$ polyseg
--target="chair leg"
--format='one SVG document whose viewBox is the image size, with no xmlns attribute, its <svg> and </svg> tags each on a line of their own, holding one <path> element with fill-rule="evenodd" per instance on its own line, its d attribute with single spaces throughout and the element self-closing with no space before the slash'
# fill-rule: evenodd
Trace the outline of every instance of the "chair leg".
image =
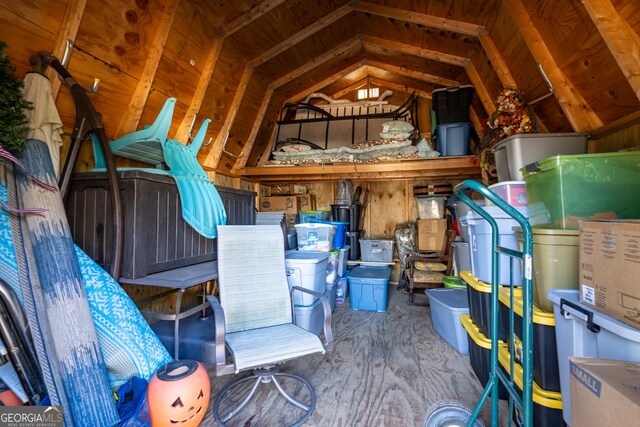
<svg viewBox="0 0 640 427">
<path fill-rule="evenodd" d="M 259 385 L 273 382 L 276 388 L 283 397 L 292 404 L 305 412 L 304 416 L 290 427 L 296 427 L 300 426 L 307 421 L 315 409 L 316 403 L 316 396 L 312 386 L 307 380 L 300 376 L 289 373 L 280 373 L 276 367 L 253 370 L 253 374 L 235 381 L 229 384 L 220 391 L 216 396 L 213 407 L 213 413 L 214 417 L 220 426 L 224 427 L 226 422 L 239 413 L 254 395 Z M 224 398 L 234 389 L 238 386 L 254 379 L 254 384 L 238 405 L 234 408 L 224 418 L 220 414 L 220 404 Z M 276 377 L 286 377 L 294 379 L 302 383 L 307 389 L 310 395 L 310 402 L 308 405 L 294 398 L 286 392 Z"/>
</svg>

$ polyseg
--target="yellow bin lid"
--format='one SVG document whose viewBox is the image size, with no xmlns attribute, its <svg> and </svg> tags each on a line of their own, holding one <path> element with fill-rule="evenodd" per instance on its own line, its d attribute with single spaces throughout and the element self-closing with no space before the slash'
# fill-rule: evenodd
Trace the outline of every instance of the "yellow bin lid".
<svg viewBox="0 0 640 427">
<path fill-rule="evenodd" d="M 533 322 L 536 324 L 555 327 L 555 318 L 553 313 L 545 312 L 535 305 L 533 305 Z M 522 289 L 516 288 L 514 289 L 513 302 L 514 304 L 513 311 L 523 318 L 523 300 Z M 510 291 L 509 287 L 504 287 L 499 290 L 499 301 L 510 309 L 511 304 Z"/>
<path fill-rule="evenodd" d="M 463 326 L 463 327 L 471 338 L 478 346 L 482 348 L 491 350 L 492 346 L 491 339 L 487 338 L 479 329 L 473 322 L 470 316 L 468 314 L 460 316 L 460 320 Z M 499 341 L 499 347 L 507 346 L 503 341 Z"/>
<path fill-rule="evenodd" d="M 460 274 L 461 279 L 474 289 L 480 292 L 487 293 L 491 293 L 491 285 L 479 280 L 469 271 L 462 271 Z"/>
<path fill-rule="evenodd" d="M 533 401 L 538 404 L 548 408 L 561 410 L 562 406 L 561 393 L 544 390 L 537 385 L 537 383 L 533 382 Z M 507 346 L 500 346 L 498 353 L 499 362 L 508 374 L 510 370 L 510 354 Z M 523 377 L 523 368 L 518 363 L 514 362 L 513 380 L 522 391 Z"/>
</svg>

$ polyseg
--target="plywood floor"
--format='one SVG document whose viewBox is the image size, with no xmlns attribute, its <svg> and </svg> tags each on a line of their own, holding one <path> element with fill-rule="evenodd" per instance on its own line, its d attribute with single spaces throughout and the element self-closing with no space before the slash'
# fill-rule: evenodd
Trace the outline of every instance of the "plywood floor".
<svg viewBox="0 0 640 427">
<path fill-rule="evenodd" d="M 470 406 L 474 406 L 482 391 L 466 356 L 461 356 L 436 334 L 432 326 L 429 308 L 406 305 L 406 296 L 394 288 L 390 292 L 387 313 L 379 313 L 351 310 L 348 304 L 337 306 L 333 316 L 333 329 L 335 337 L 335 351 L 324 355 L 317 355 L 289 362 L 282 366 L 282 370 L 302 375 L 314 386 L 317 396 L 316 410 L 304 426 L 334 426 L 338 427 L 365 426 L 422 426 L 428 407 L 441 399 L 456 399 Z M 287 426 L 296 420 L 302 414 L 267 385 L 262 387 L 265 393 L 261 393 L 238 415 L 228 422 L 228 426 Z M 235 377 L 229 376 L 217 378 L 212 375 L 212 402 L 216 393 Z M 211 405 L 202 426 L 217 426 L 211 414 Z M 482 415 L 487 423 L 489 414 L 486 409 Z M 501 405 L 501 410 L 505 412 L 505 405 Z"/>
</svg>

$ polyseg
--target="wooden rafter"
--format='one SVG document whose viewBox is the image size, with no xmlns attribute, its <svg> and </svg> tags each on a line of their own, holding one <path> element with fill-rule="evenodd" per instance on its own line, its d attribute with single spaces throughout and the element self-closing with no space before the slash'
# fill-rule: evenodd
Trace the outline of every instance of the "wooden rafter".
<svg viewBox="0 0 640 427">
<path fill-rule="evenodd" d="M 331 59 L 332 59 L 355 46 L 360 44 L 359 39 L 350 39 L 329 50 L 317 57 L 272 82 L 272 83 L 268 86 L 274 90 L 295 79 Z"/>
<path fill-rule="evenodd" d="M 248 85 L 253 71 L 253 69 L 248 63 L 244 71 L 237 89 L 224 121 L 223 125 L 218 134 L 213 145 L 206 158 L 205 165 L 214 169 L 217 168 L 225 144 L 228 137 L 229 131 L 238 111 Z"/>
<path fill-rule="evenodd" d="M 395 7 L 385 6 L 363 1 L 359 1 L 354 8 L 358 11 L 412 23 L 472 36 L 477 36 L 486 32 L 485 27 L 475 24 L 416 12 L 408 10 L 400 9 Z"/>
<path fill-rule="evenodd" d="M 351 73 L 359 70 L 360 68 L 363 74 L 366 74 L 366 70 L 362 67 L 367 64 L 368 60 L 362 60 L 347 67 L 340 72 L 335 74 L 292 96 L 287 99 L 286 102 L 293 102 L 298 101 L 303 98 L 309 94 L 317 91 L 341 79 Z"/>
<path fill-rule="evenodd" d="M 287 0 L 265 0 L 253 8 L 252 8 L 247 12 L 224 26 L 219 33 L 220 36 L 227 37 L 240 30 L 254 21 L 286 1 Z"/>
<path fill-rule="evenodd" d="M 438 85 L 447 86 L 452 86 L 461 85 L 458 81 L 410 69 L 381 61 L 370 59 L 369 61 L 369 65 L 398 73 L 402 75 Z"/>
<path fill-rule="evenodd" d="M 75 40 L 86 5 L 87 0 L 69 0 L 61 26 L 56 38 L 54 48 L 52 53 L 61 61 L 65 51 L 67 40 Z M 61 81 L 57 76 L 57 72 L 51 67 L 47 72 L 47 76 L 52 83 L 52 97 L 56 99 L 61 86 Z"/>
<path fill-rule="evenodd" d="M 562 109 L 573 128 L 576 132 L 590 131 L 602 127 L 603 123 L 579 92 L 562 72 L 545 43 L 543 38 L 521 0 L 511 0 L 502 2 L 508 10 L 516 26 L 522 34 L 523 38 L 535 60 L 541 64 L 554 87 L 556 97 Z"/>
<path fill-rule="evenodd" d="M 488 114 L 495 112 L 495 107 L 493 100 L 484 83 L 470 59 L 427 49 L 404 43 L 388 40 L 383 38 L 366 35 L 363 38 L 363 42 L 384 48 L 406 53 L 411 55 L 423 57 L 455 65 L 464 67 L 471 82 L 475 88 Z"/>
<path fill-rule="evenodd" d="M 253 67 L 257 67 L 262 64 L 305 39 L 309 37 L 345 16 L 353 10 L 353 6 L 349 3 L 342 6 L 334 11 L 319 19 L 304 29 L 296 33 L 257 56 L 250 61 Z"/>
<path fill-rule="evenodd" d="M 195 91 L 188 110 L 179 127 L 174 138 L 179 141 L 186 141 L 188 137 L 188 133 L 193 122 L 194 116 L 198 113 L 203 101 L 219 56 L 221 50 L 224 42 L 224 37 L 216 37 L 210 49 L 205 66 L 204 66 Z"/>
<path fill-rule="evenodd" d="M 143 71 L 133 95 L 129 103 L 126 114 L 122 117 L 115 134 L 117 138 L 136 130 L 149 94 L 172 25 L 180 0 L 167 0 L 161 17 L 158 23 L 157 30 L 151 47 L 147 57 Z"/>
<path fill-rule="evenodd" d="M 264 118 L 273 94 L 273 90 L 268 88 L 255 118 L 253 126 L 241 153 L 240 157 L 236 161 L 233 170 L 240 169 L 245 167 L 253 147 L 262 122 L 263 122 Z"/>
<path fill-rule="evenodd" d="M 517 85 L 505 61 L 493 40 L 488 34 L 480 34 L 478 38 L 488 58 L 496 72 L 497 75 L 503 86 L 511 88 L 517 88 Z"/>
<path fill-rule="evenodd" d="M 358 81 L 335 93 L 330 95 L 333 99 L 339 99 L 343 96 L 356 90 L 361 88 L 367 84 L 367 82 L 366 78 Z"/>
<path fill-rule="evenodd" d="M 417 46 L 391 40 L 376 36 L 364 35 L 362 37 L 363 43 L 402 52 L 421 57 L 453 65 L 465 67 L 467 65 L 471 63 L 470 59 L 455 55 L 449 54 L 434 50 L 423 48 Z"/>
<path fill-rule="evenodd" d="M 618 64 L 638 98 L 640 99 L 640 37 L 627 22 L 618 12 L 610 0 L 581 0 L 584 6 Z"/>
<path fill-rule="evenodd" d="M 433 28 L 445 30 L 471 36 L 478 38 L 485 52 L 495 69 L 503 85 L 515 88 L 516 84 L 505 62 L 495 44 L 493 40 L 484 26 L 467 22 L 454 20 L 437 16 L 419 13 L 413 11 L 361 1 L 356 4 L 356 10 L 402 21 L 409 22 Z"/>
<path fill-rule="evenodd" d="M 431 93 L 425 91 L 400 84 L 389 80 L 376 77 L 372 76 L 370 79 L 371 83 L 384 87 L 403 92 L 409 93 L 414 92 L 418 95 L 427 99 L 431 99 Z"/>
</svg>

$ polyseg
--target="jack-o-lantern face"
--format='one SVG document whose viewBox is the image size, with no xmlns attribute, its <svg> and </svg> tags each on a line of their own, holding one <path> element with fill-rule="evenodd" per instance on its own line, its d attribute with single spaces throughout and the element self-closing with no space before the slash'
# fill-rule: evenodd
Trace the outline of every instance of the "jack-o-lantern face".
<svg viewBox="0 0 640 427">
<path fill-rule="evenodd" d="M 172 362 L 160 368 L 149 383 L 147 394 L 151 419 L 152 427 L 195 427 L 199 425 L 203 418 L 208 407 L 210 396 L 210 384 L 209 377 L 203 365 L 195 361 L 186 360 Z"/>
</svg>

